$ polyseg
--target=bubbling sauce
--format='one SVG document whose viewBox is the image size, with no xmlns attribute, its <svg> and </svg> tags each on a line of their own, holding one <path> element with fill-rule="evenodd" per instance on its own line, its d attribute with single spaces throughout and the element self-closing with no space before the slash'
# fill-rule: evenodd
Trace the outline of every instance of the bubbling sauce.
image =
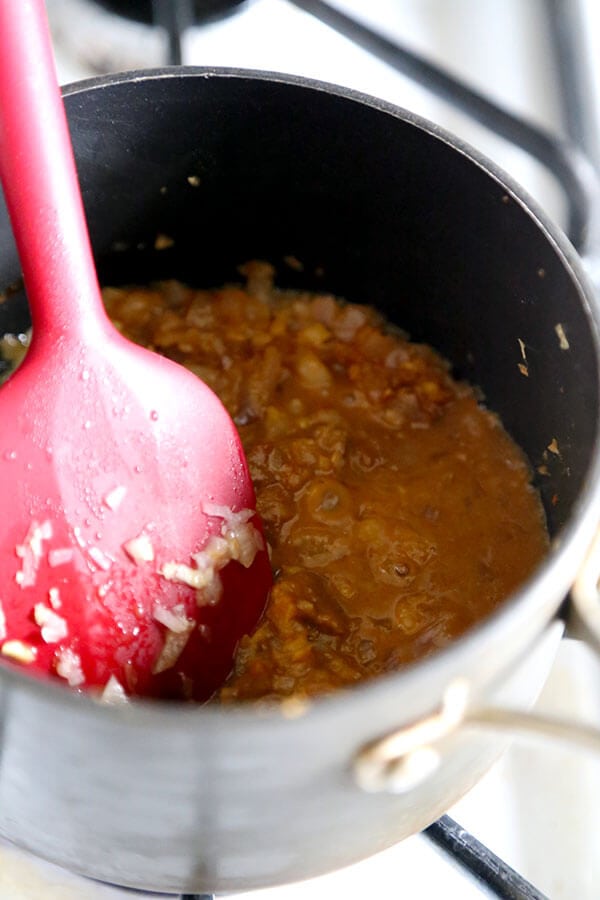
<svg viewBox="0 0 600 900">
<path fill-rule="evenodd" d="M 273 287 L 272 268 L 260 262 L 244 266 L 245 284 L 200 291 L 171 280 L 152 287 L 105 288 L 104 296 L 109 315 L 126 336 L 179 362 L 202 378 L 221 398 L 237 425 L 245 448 L 270 549 L 275 582 L 264 617 L 255 632 L 241 640 L 232 674 L 214 699 L 221 703 L 315 695 L 395 670 L 447 644 L 492 612 L 534 570 L 549 546 L 543 511 L 525 456 L 505 432 L 497 416 L 483 408 L 473 388 L 452 378 L 448 364 L 430 347 L 410 342 L 369 306 L 345 303 L 329 295 L 279 291 Z"/>
</svg>

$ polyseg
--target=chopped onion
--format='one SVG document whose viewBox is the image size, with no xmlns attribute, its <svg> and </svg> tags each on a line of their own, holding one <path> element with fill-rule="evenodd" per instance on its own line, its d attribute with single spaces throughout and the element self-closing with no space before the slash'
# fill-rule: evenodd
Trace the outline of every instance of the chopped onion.
<svg viewBox="0 0 600 900">
<path fill-rule="evenodd" d="M 252 564 L 257 552 L 263 549 L 264 543 L 261 534 L 249 520 L 255 515 L 251 509 L 245 509 L 235 512 L 227 506 L 205 503 L 203 509 L 206 515 L 223 519 L 223 524 L 221 528 L 221 535 L 227 543 L 228 551 L 227 559 L 224 563 L 234 560 L 239 561 L 244 567 L 249 568 Z M 206 549 L 194 557 L 196 559 L 203 554 L 210 551 L 210 541 Z"/>
<path fill-rule="evenodd" d="M 254 511 L 247 509 L 235 512 L 228 506 L 205 503 L 202 509 L 207 516 L 221 518 L 223 522 L 220 535 L 211 535 L 203 549 L 191 557 L 195 567 L 173 561 L 163 565 L 160 572 L 167 580 L 186 584 L 196 590 L 198 606 L 217 604 L 222 595 L 222 584 L 218 572 L 231 561 L 239 561 L 246 569 L 251 566 L 257 553 L 265 547 L 261 534 L 249 520 L 254 516 Z"/>
<path fill-rule="evenodd" d="M 122 547 L 128 555 L 135 563 L 146 562 L 152 562 L 155 557 L 153 545 L 148 535 L 143 533 L 138 536 L 126 542 Z"/>
<path fill-rule="evenodd" d="M 34 521 L 31 524 L 23 543 L 16 546 L 16 554 L 22 561 L 21 569 L 15 575 L 16 582 L 23 588 L 33 586 L 36 580 L 38 570 L 43 554 L 43 541 L 51 539 L 53 533 L 51 521 L 44 521 L 41 525 Z"/>
<path fill-rule="evenodd" d="M 51 609 L 40 603 L 34 605 L 34 617 L 36 624 L 40 627 L 42 638 L 46 643 L 56 643 L 64 639 L 68 633 L 68 626 L 66 620 L 58 615 Z"/>
<path fill-rule="evenodd" d="M 110 491 L 103 499 L 104 504 L 112 511 L 116 510 L 121 504 L 127 492 L 126 486 L 120 485 Z"/>
<path fill-rule="evenodd" d="M 153 674 L 159 674 L 173 667 L 177 662 L 187 643 L 194 625 L 191 621 L 191 626 L 184 632 L 177 633 L 173 631 L 167 631 L 162 649 L 159 656 L 154 664 L 152 671 Z"/>
<path fill-rule="evenodd" d="M 50 549 L 47 555 L 48 565 L 53 568 L 62 565 L 69 563 L 73 559 L 74 553 L 73 548 L 67 547 L 59 548 Z"/>
<path fill-rule="evenodd" d="M 122 705 L 128 703 L 128 697 L 123 687 L 117 678 L 113 675 L 111 675 L 106 684 L 100 697 L 100 701 L 108 705 Z"/>
<path fill-rule="evenodd" d="M 49 601 L 52 609 L 56 610 L 62 607 L 62 603 L 60 597 L 59 589 L 55 587 L 49 588 Z"/>
<path fill-rule="evenodd" d="M 199 607 L 216 605 L 220 600 L 223 593 L 223 585 L 219 574 L 215 572 L 209 584 L 204 590 L 197 592 L 196 600 Z"/>
<path fill-rule="evenodd" d="M 254 515 L 254 512 L 250 509 L 245 509 L 235 512 L 229 506 L 210 503 L 203 503 L 203 511 L 207 516 L 221 518 L 230 525 L 247 523 Z"/>
<path fill-rule="evenodd" d="M 111 567 L 113 561 L 99 548 L 94 546 L 89 548 L 88 552 L 90 557 L 95 564 L 104 571 L 108 571 Z"/>
<path fill-rule="evenodd" d="M 3 655 L 23 664 L 30 664 L 36 659 L 37 653 L 37 649 L 33 646 L 25 643 L 19 640 L 8 640 L 3 643 L 0 651 Z"/>
<path fill-rule="evenodd" d="M 177 604 L 170 610 L 158 605 L 154 608 L 153 617 L 156 621 L 163 625 L 170 631 L 177 633 L 189 632 L 194 625 L 194 621 L 189 619 L 185 613 L 185 607 L 181 604 Z"/>
<path fill-rule="evenodd" d="M 199 590 L 207 586 L 212 575 L 203 570 L 195 569 L 185 564 L 173 562 L 168 562 L 163 565 L 160 572 L 166 580 L 176 583 L 186 584 L 191 587 Z"/>
<path fill-rule="evenodd" d="M 85 679 L 81 666 L 81 660 L 78 654 L 69 648 L 62 648 L 57 651 L 55 659 L 56 659 L 55 666 L 57 674 L 68 681 L 68 684 L 72 687 L 76 687 L 84 683 Z"/>
</svg>

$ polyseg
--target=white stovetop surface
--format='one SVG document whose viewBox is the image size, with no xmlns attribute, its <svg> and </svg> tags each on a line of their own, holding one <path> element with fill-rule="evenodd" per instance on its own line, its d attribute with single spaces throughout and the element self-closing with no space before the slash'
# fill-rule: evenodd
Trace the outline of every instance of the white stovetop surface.
<svg viewBox="0 0 600 900">
<path fill-rule="evenodd" d="M 513 745 L 482 781 L 448 813 L 552 900 L 597 900 L 600 893 L 600 759 L 576 750 L 536 745 Z M 396 900 L 400 895 L 412 900 L 428 900 L 441 895 L 447 900 L 478 900 L 489 895 L 419 834 L 374 857 L 343 870 L 301 883 L 236 895 L 238 900 L 362 900 L 366 896 L 382 900 Z M 0 840 L 0 900 L 130 900 L 149 897 L 90 882 L 34 858 Z M 600 724 L 600 661 L 580 641 L 564 640 L 560 646 L 552 672 L 537 706 L 538 710 Z"/>
<path fill-rule="evenodd" d="M 185 32 L 183 47 L 183 64 L 242 67 L 297 74 L 351 87 L 388 100 L 437 122 L 477 147 L 512 174 L 560 224 L 565 205 L 552 177 L 538 164 L 520 150 L 505 143 L 421 87 L 285 0 L 247 0 L 233 16 Z M 560 120 L 560 107 L 548 44 L 549 38 L 541 0 L 451 0 L 337 0 L 327 0 L 332 5 L 370 25 L 448 69 L 517 113 L 526 114 L 540 125 L 551 128 Z M 55 32 L 59 78 L 64 84 L 94 74 L 89 64 L 91 56 L 108 71 L 163 65 L 164 58 L 157 32 L 127 21 L 118 29 L 112 16 L 85 0 L 45 0 Z M 596 0 L 568 0 L 597 9 Z M 94 51 L 81 50 L 84 44 Z"/>
</svg>

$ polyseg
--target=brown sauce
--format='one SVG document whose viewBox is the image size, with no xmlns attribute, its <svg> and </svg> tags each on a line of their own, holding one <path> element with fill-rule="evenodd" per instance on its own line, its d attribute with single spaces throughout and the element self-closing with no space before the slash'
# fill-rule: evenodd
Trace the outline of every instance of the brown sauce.
<svg viewBox="0 0 600 900">
<path fill-rule="evenodd" d="M 110 315 L 127 336 L 188 366 L 216 391 L 237 423 L 246 451 L 271 552 L 275 583 L 264 617 L 254 634 L 242 640 L 231 676 L 216 698 L 222 703 L 321 693 L 399 668 L 442 647 L 493 611 L 533 570 L 546 551 L 548 541 L 540 499 L 531 485 L 528 463 L 493 414 L 481 407 L 473 388 L 453 380 L 447 365 L 431 348 L 408 342 L 369 307 L 342 303 L 329 296 L 286 293 L 273 289 L 271 268 L 257 263 L 246 266 L 247 285 L 200 292 L 173 281 L 151 288 L 105 289 L 105 301 Z"/>
</svg>

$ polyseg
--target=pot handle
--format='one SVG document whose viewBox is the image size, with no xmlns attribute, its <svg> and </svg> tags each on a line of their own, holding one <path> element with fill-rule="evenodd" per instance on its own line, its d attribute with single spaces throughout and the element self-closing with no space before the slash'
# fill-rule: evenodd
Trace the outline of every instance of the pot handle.
<svg viewBox="0 0 600 900">
<path fill-rule="evenodd" d="M 570 621 L 569 626 L 574 632 L 592 646 L 595 651 L 600 654 L 600 527 L 598 527 L 579 572 L 571 589 Z"/>
<path fill-rule="evenodd" d="M 406 793 L 416 787 L 437 769 L 443 755 L 442 746 L 444 740 L 465 730 L 491 732 L 513 738 L 526 738 L 561 744 L 600 755 L 600 729 L 575 721 L 498 707 L 468 708 L 469 685 L 466 679 L 457 679 L 448 686 L 439 709 L 426 718 L 402 727 L 364 745 L 355 755 L 352 763 L 353 775 L 359 787 L 368 792 Z"/>
<path fill-rule="evenodd" d="M 395 730 L 364 745 L 354 756 L 352 766 L 355 780 L 362 789 L 372 792 L 404 793 L 417 786 L 436 770 L 442 758 L 441 746 L 444 740 L 465 730 L 502 734 L 508 737 L 563 744 L 579 750 L 600 754 L 600 729 L 578 721 L 492 706 L 469 708 L 470 690 L 467 679 L 459 678 L 448 685 L 439 708 L 429 716 Z M 599 525 L 570 592 L 571 596 L 569 629 L 600 654 L 600 529 Z"/>
</svg>

